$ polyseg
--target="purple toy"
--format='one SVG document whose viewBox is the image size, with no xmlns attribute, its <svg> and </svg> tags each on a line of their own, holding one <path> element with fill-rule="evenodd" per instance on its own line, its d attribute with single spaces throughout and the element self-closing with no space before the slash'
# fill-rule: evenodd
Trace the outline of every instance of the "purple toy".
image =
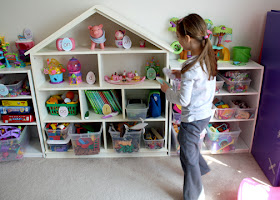
<svg viewBox="0 0 280 200">
<path fill-rule="evenodd" d="M 0 140 L 4 140 L 12 138 L 10 137 L 19 138 L 20 136 L 21 130 L 22 129 L 11 126 L 0 126 L 1 131 L 0 136 Z"/>
</svg>

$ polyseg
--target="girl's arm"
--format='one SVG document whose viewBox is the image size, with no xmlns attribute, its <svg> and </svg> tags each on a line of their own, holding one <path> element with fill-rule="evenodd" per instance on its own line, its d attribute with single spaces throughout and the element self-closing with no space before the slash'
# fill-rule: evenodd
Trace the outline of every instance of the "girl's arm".
<svg viewBox="0 0 280 200">
<path fill-rule="evenodd" d="M 181 90 L 176 92 L 169 88 L 166 91 L 166 99 L 172 103 L 176 104 L 181 105 L 184 107 L 188 106 L 190 102 L 191 98 L 192 91 L 194 82 L 194 79 L 185 79 L 181 81 Z"/>
</svg>

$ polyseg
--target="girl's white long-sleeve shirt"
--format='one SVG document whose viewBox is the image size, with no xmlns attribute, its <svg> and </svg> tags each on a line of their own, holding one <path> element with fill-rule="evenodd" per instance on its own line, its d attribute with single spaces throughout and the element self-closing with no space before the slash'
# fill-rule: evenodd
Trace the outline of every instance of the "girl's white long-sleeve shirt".
<svg viewBox="0 0 280 200">
<path fill-rule="evenodd" d="M 211 111 L 213 98 L 214 98 L 216 85 L 216 78 L 209 79 L 208 73 L 205 73 L 202 69 L 198 61 L 192 68 L 183 74 L 181 74 L 181 86 L 180 90 L 176 92 L 169 88 L 166 92 L 166 96 L 167 100 L 171 102 L 182 106 L 181 121 L 184 122 L 189 122 L 201 120 L 210 117 L 212 113 Z M 206 72 L 208 72 L 205 63 L 203 66 Z"/>
</svg>

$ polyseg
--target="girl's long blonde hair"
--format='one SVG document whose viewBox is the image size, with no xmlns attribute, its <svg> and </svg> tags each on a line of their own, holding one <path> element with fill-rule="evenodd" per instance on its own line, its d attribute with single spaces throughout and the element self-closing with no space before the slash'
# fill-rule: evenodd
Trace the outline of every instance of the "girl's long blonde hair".
<svg viewBox="0 0 280 200">
<path fill-rule="evenodd" d="M 210 40 L 207 35 L 207 26 L 203 19 L 197 14 L 191 14 L 187 16 L 178 21 L 177 22 L 176 28 L 178 32 L 181 36 L 185 36 L 188 35 L 192 38 L 200 42 L 202 49 L 203 49 L 200 55 L 195 59 L 186 65 L 182 68 L 181 73 L 184 73 L 191 69 L 192 66 L 197 62 L 199 62 L 204 72 L 203 63 L 205 63 L 209 76 L 209 81 L 211 77 L 215 77 L 217 73 L 217 60 Z"/>
</svg>

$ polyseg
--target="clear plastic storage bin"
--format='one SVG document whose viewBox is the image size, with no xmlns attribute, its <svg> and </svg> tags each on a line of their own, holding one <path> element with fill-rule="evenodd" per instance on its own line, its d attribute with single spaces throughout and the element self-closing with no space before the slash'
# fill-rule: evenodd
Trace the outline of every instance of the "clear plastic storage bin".
<svg viewBox="0 0 280 200">
<path fill-rule="evenodd" d="M 172 123 L 176 124 L 180 124 L 181 122 L 181 114 L 179 113 L 175 113 L 177 112 L 172 111 Z"/>
<path fill-rule="evenodd" d="M 235 81 L 231 81 L 230 79 L 225 77 L 226 76 L 221 75 L 222 78 L 225 82 L 224 86 L 227 91 L 231 93 L 238 93 L 247 92 L 251 82 L 251 79 L 247 78 L 245 80 Z"/>
<path fill-rule="evenodd" d="M 65 152 L 68 151 L 68 150 L 71 146 L 70 138 L 71 139 L 70 135 L 69 134 L 65 140 L 47 140 L 47 143 L 50 147 L 51 151 L 61 152 Z"/>
<path fill-rule="evenodd" d="M 26 149 L 29 143 L 29 135 L 27 130 L 28 128 L 26 125 L 21 133 L 19 138 L 10 139 L 4 140 L 0 140 L 0 162 L 3 161 L 18 160 L 22 159 Z"/>
<path fill-rule="evenodd" d="M 45 131 L 48 136 L 48 139 L 51 140 L 64 140 L 68 137 L 67 136 L 69 129 L 70 126 L 73 126 L 73 124 L 69 124 L 65 129 L 55 129 L 57 130 L 50 129 L 45 127 Z"/>
<path fill-rule="evenodd" d="M 251 119 L 255 117 L 256 108 L 240 108 L 231 101 L 230 102 L 230 107 L 236 108 L 235 115 L 234 113 L 234 118 L 239 119 Z"/>
<path fill-rule="evenodd" d="M 229 108 L 217 108 L 213 103 L 213 107 L 215 110 L 214 117 L 217 119 L 221 119 L 225 120 L 233 118 L 236 110 L 236 108 L 231 108 L 229 103 L 229 101 L 223 99 L 219 99 L 221 100 L 226 104 L 228 104 L 229 106 Z"/>
<path fill-rule="evenodd" d="M 129 153 L 138 152 L 140 148 L 140 141 L 141 135 L 143 132 L 143 130 L 137 130 L 126 132 L 123 137 L 120 137 L 120 132 L 116 131 L 113 131 L 111 125 L 109 128 L 109 132 L 111 136 L 112 140 L 113 147 L 117 153 Z"/>
<path fill-rule="evenodd" d="M 97 132 L 86 133 L 80 134 L 74 134 L 70 133 L 72 145 L 73 146 L 75 155 L 89 155 L 98 154 L 100 151 L 100 138 L 102 131 L 102 125 L 100 125 L 100 130 Z"/>
<path fill-rule="evenodd" d="M 235 151 L 235 144 L 237 143 L 239 135 L 240 135 L 241 131 L 238 125 L 239 124 L 233 123 L 231 124 L 230 125 L 230 131 L 228 132 L 212 132 L 208 126 L 207 125 L 206 131 L 207 129 L 207 134 L 205 138 L 205 143 L 207 147 L 211 152 L 212 153 L 225 153 Z"/>
<path fill-rule="evenodd" d="M 22 88 L 24 80 L 26 77 L 26 75 L 24 74 L 17 74 L 17 76 L 15 76 L 11 74 L 5 74 L 0 80 L 0 84 L 1 84 L 5 85 L 1 87 L 7 87 L 7 95 L 3 95 L 3 93 L 0 94 L 0 97 L 4 97 L 5 96 L 10 97 L 14 97 L 18 96 L 22 92 Z M 3 90 L 4 92 L 4 88 L 2 88 Z"/>
<path fill-rule="evenodd" d="M 223 87 L 224 81 L 220 76 L 221 75 L 217 75 L 216 78 L 216 88 L 215 92 L 218 93 L 220 93 L 221 88 Z"/>
<path fill-rule="evenodd" d="M 162 149 L 162 148 L 164 144 L 164 135 L 163 137 L 161 133 L 162 133 L 162 131 L 158 129 L 156 130 L 160 133 L 163 138 L 163 139 L 151 140 L 145 139 L 144 134 L 143 135 L 143 139 L 145 146 L 145 148 L 150 149 Z M 144 131 L 146 131 L 147 134 L 150 130 L 148 129 Z"/>
<path fill-rule="evenodd" d="M 126 108 L 127 116 L 129 120 L 139 120 L 140 118 L 145 119 L 146 119 L 147 113 L 149 107 L 144 104 L 142 100 L 140 100 L 140 103 L 129 103 L 131 102 L 129 99 L 128 104 Z"/>
</svg>

